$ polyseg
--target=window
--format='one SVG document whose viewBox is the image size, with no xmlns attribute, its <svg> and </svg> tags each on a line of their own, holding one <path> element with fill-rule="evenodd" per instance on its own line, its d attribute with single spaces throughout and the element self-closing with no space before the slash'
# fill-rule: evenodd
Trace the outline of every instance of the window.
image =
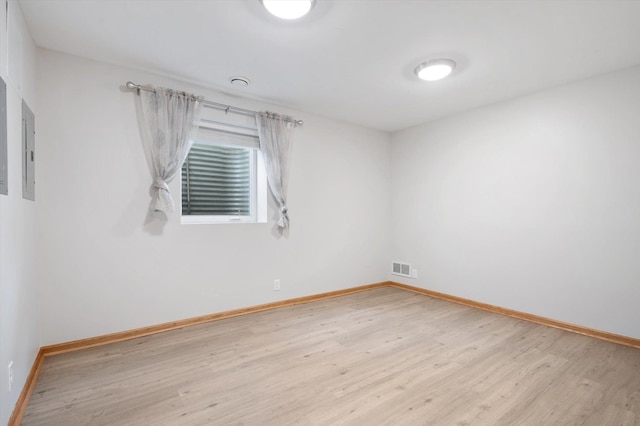
<svg viewBox="0 0 640 426">
<path fill-rule="evenodd" d="M 203 223 L 266 222 L 266 175 L 259 150 L 255 123 L 242 125 L 236 123 L 222 122 L 203 118 L 189 154 L 182 168 L 181 181 L 181 223 Z"/>
</svg>

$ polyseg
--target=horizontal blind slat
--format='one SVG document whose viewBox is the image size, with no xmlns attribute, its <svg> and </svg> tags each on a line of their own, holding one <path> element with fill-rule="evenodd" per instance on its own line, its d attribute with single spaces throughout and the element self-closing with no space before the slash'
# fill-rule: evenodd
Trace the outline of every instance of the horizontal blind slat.
<svg viewBox="0 0 640 426">
<path fill-rule="evenodd" d="M 243 148 L 196 143 L 195 141 L 182 169 L 182 207 L 183 215 L 250 215 L 251 174 L 250 150 Z"/>
</svg>

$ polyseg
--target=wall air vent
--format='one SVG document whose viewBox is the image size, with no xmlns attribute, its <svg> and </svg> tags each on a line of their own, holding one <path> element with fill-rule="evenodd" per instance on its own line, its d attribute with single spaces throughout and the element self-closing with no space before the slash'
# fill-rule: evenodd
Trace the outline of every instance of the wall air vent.
<svg viewBox="0 0 640 426">
<path fill-rule="evenodd" d="M 411 268 L 410 264 L 402 262 L 393 261 L 392 264 L 392 274 L 411 278 Z"/>
</svg>

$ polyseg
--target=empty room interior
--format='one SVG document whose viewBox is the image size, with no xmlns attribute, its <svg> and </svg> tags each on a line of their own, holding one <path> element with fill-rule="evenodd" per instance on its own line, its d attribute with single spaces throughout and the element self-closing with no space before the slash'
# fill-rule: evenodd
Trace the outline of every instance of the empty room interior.
<svg viewBox="0 0 640 426">
<path fill-rule="evenodd" d="M 0 20 L 0 425 L 640 425 L 640 18 L 640 1 L 446 0 L 4 0 Z"/>
</svg>

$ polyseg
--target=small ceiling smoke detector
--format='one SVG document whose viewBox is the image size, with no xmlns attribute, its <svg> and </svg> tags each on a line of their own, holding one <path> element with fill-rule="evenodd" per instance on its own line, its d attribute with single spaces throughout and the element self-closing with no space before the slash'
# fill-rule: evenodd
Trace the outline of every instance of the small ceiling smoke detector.
<svg viewBox="0 0 640 426">
<path fill-rule="evenodd" d="M 266 10 L 273 15 L 281 19 L 290 20 L 298 19 L 308 14 L 317 0 L 260 0 L 260 1 Z"/>
<path fill-rule="evenodd" d="M 240 87 L 245 87 L 249 86 L 250 82 L 251 81 L 247 78 L 245 77 L 241 77 L 237 76 L 239 77 L 233 77 L 230 79 L 230 83 L 235 86 Z"/>
<path fill-rule="evenodd" d="M 420 79 L 428 81 L 434 81 L 442 79 L 448 76 L 452 72 L 456 65 L 454 61 L 450 59 L 438 59 L 434 60 L 430 60 L 421 64 L 416 67 L 415 72 Z"/>
</svg>

